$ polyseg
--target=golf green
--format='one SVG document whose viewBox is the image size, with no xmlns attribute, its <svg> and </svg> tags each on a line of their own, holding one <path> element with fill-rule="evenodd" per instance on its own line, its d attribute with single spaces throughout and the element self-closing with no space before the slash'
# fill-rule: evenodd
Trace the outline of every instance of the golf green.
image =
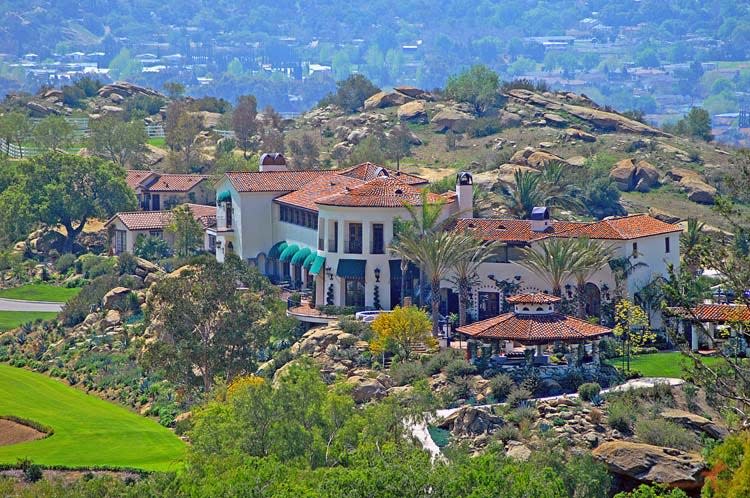
<svg viewBox="0 0 750 498">
<path fill-rule="evenodd" d="M 124 467 L 155 471 L 176 470 L 180 466 L 186 451 L 186 445 L 170 431 L 152 420 L 138 415 L 124 408 L 73 388 L 58 380 L 31 371 L 0 364 L 0 415 L 10 415 L 37 422 L 55 430 L 53 435 L 44 439 L 0 447 L 0 463 L 14 463 L 21 458 L 27 458 L 40 465 L 72 467 Z"/>
</svg>

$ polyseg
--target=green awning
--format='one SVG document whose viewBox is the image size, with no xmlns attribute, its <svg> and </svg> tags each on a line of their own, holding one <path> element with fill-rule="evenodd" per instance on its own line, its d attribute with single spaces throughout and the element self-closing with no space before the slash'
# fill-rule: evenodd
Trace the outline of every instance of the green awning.
<svg viewBox="0 0 750 498">
<path fill-rule="evenodd" d="M 307 247 L 303 247 L 292 257 L 290 262 L 294 265 L 302 265 L 307 257 L 311 254 L 311 250 Z"/>
<path fill-rule="evenodd" d="M 317 254 L 316 252 L 311 251 L 310 253 L 305 259 L 302 266 L 307 270 L 309 271 L 311 268 L 315 260 L 316 260 Z"/>
<path fill-rule="evenodd" d="M 326 260 L 324 256 L 317 255 L 315 259 L 310 268 L 309 273 L 312 275 L 318 275 L 325 265 L 325 260 Z"/>
<path fill-rule="evenodd" d="M 365 274 L 366 260 L 350 259 L 339 259 L 336 275 L 345 278 L 364 278 Z"/>
<path fill-rule="evenodd" d="M 293 256 L 300 250 L 299 246 L 295 244 L 291 244 L 286 247 L 281 253 L 279 260 L 283 262 L 290 261 Z"/>
<path fill-rule="evenodd" d="M 285 250 L 287 246 L 287 242 L 281 241 L 273 245 L 268 254 L 267 257 L 271 259 L 279 259 L 281 253 Z"/>
<path fill-rule="evenodd" d="M 231 201 L 231 192 L 229 191 L 223 191 L 218 194 L 217 198 L 217 202 L 220 202 Z"/>
</svg>

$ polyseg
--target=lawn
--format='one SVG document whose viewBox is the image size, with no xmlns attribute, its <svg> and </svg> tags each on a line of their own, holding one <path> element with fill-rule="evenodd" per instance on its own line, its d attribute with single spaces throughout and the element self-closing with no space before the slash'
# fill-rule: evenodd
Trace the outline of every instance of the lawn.
<svg viewBox="0 0 750 498">
<path fill-rule="evenodd" d="M 646 377 L 664 377 L 681 378 L 684 373 L 683 366 L 687 364 L 690 360 L 678 352 L 667 352 L 642 355 L 631 357 L 630 365 L 632 370 L 636 370 Z M 615 358 L 608 361 L 611 364 L 618 367 L 622 366 L 622 358 Z M 707 364 L 711 364 L 719 361 L 719 358 L 713 357 L 707 357 L 702 360 Z"/>
<path fill-rule="evenodd" d="M 178 469 L 185 454 L 186 445 L 170 431 L 152 420 L 140 416 L 124 408 L 68 386 L 60 381 L 31 371 L 0 364 L 0 415 L 11 415 L 34 421 L 54 429 L 54 434 L 48 438 L 7 446 L 0 446 L 0 463 L 14 463 L 20 458 L 28 458 L 37 464 L 73 467 L 89 467 L 98 466 L 135 468 L 152 471 L 162 471 Z"/>
<path fill-rule="evenodd" d="M 65 302 L 79 293 L 82 288 L 69 288 L 47 284 L 29 284 L 18 287 L 0 290 L 0 298 L 25 300 L 36 301 L 61 302 Z"/>
<path fill-rule="evenodd" d="M 166 148 L 166 139 L 163 137 L 153 137 L 148 139 L 148 144 L 159 148 Z"/>
<path fill-rule="evenodd" d="M 49 320 L 54 318 L 58 314 L 54 312 L 39 312 L 17 311 L 0 311 L 0 332 L 7 330 L 13 329 L 24 323 L 33 322 L 38 318 L 45 320 Z"/>
</svg>

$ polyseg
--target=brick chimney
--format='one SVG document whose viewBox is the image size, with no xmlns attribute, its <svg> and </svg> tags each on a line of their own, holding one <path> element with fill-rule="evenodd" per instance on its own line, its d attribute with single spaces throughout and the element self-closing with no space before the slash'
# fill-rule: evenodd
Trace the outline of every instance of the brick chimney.
<svg viewBox="0 0 750 498">
<path fill-rule="evenodd" d="M 459 217 L 466 218 L 471 218 L 473 215 L 473 178 L 470 172 L 457 172 L 456 183 L 456 192 L 458 200 L 459 212 Z"/>
</svg>

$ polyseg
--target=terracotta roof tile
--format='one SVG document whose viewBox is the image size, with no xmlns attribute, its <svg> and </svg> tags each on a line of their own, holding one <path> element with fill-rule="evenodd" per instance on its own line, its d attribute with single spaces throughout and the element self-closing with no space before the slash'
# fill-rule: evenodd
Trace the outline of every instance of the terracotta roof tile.
<svg viewBox="0 0 750 498">
<path fill-rule="evenodd" d="M 313 211 L 319 211 L 315 200 L 325 197 L 345 192 L 346 188 L 352 188 L 363 184 L 364 182 L 358 179 L 340 175 L 331 175 L 316 179 L 305 185 L 300 189 L 284 195 L 275 199 L 275 202 L 302 208 Z"/>
<path fill-rule="evenodd" d="M 255 172 L 228 172 L 226 175 L 235 189 L 239 192 L 289 192 L 297 190 L 301 188 L 308 183 L 319 178 L 329 176 L 334 176 L 337 174 L 329 170 L 302 170 L 298 171 L 277 171 Z"/>
<path fill-rule="evenodd" d="M 115 219 L 119 219 L 129 230 L 158 230 L 163 229 L 170 223 L 172 216 L 171 211 L 139 211 L 135 212 L 122 212 L 118 213 L 108 220 L 105 226 L 110 225 Z M 187 204 L 196 219 L 201 223 L 204 228 L 211 226 L 215 224 L 216 214 L 216 208 L 213 206 L 208 206 L 193 204 Z"/>
<path fill-rule="evenodd" d="M 502 315 L 457 328 L 458 332 L 477 338 L 507 340 L 511 340 L 526 344 L 535 344 L 559 341 L 571 342 L 593 339 L 611 333 L 611 329 L 558 313 L 542 314 L 523 314 L 507 313 Z"/>
<path fill-rule="evenodd" d="M 724 304 L 700 304 L 691 309 L 692 313 L 687 313 L 683 308 L 668 308 L 671 314 L 688 318 L 694 317 L 702 321 L 715 322 L 750 321 L 750 308 L 744 305 Z"/>
<path fill-rule="evenodd" d="M 420 189 L 402 182 L 400 179 L 391 177 L 380 177 L 341 193 L 319 199 L 315 202 L 320 205 L 355 207 L 380 207 L 391 208 L 402 207 L 406 204 L 421 205 L 421 196 Z M 453 202 L 454 198 L 449 198 L 433 193 L 428 193 L 429 202 Z"/>
<path fill-rule="evenodd" d="M 637 214 L 628 216 L 611 218 L 588 224 L 574 227 L 559 236 L 568 237 L 587 237 L 595 239 L 626 240 L 683 231 L 680 226 L 663 222 L 646 214 Z"/>
<path fill-rule="evenodd" d="M 129 187 L 133 189 L 139 186 L 139 184 L 149 177 L 153 175 L 157 175 L 155 172 L 146 170 L 126 170 L 126 182 Z"/>
<path fill-rule="evenodd" d="M 511 243 L 525 243 L 530 241 L 544 238 L 551 235 L 569 230 L 577 224 L 573 222 L 556 221 L 552 222 L 550 227 L 545 232 L 536 232 L 531 229 L 531 220 L 503 219 L 463 218 L 456 221 L 455 230 L 467 230 L 472 232 L 484 240 L 493 240 Z"/>
<path fill-rule="evenodd" d="M 429 183 L 428 180 L 414 175 L 402 172 L 398 172 L 369 162 L 366 162 L 337 172 L 341 175 L 359 179 L 364 181 L 368 181 L 380 177 L 389 177 L 401 179 L 401 181 L 410 185 L 425 185 Z"/>
<path fill-rule="evenodd" d="M 527 293 L 523 294 L 518 294 L 507 297 L 506 302 L 513 304 L 546 304 L 557 303 L 561 301 L 560 297 L 542 293 Z"/>
<path fill-rule="evenodd" d="M 156 181 L 147 185 L 147 189 L 152 192 L 187 192 L 191 190 L 200 183 L 208 179 L 209 177 L 205 175 L 179 174 L 160 174 Z"/>
</svg>

